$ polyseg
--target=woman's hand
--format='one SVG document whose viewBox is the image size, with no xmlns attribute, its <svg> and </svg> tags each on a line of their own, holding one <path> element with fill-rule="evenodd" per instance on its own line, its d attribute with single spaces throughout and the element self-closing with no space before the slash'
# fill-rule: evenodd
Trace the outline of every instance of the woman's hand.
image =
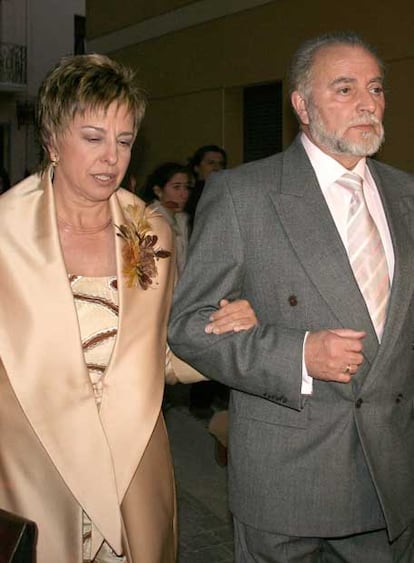
<svg viewBox="0 0 414 563">
<path fill-rule="evenodd" d="M 210 323 L 206 325 L 205 332 L 209 334 L 223 334 L 229 332 L 237 332 L 249 329 L 258 324 L 258 320 L 254 311 L 248 300 L 236 300 L 230 303 L 227 299 L 222 299 L 219 304 L 220 308 L 210 316 Z"/>
</svg>

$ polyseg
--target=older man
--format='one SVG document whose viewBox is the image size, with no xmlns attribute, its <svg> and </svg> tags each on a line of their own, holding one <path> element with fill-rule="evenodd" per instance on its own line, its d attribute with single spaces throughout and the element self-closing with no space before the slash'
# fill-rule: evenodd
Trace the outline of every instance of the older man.
<svg viewBox="0 0 414 563">
<path fill-rule="evenodd" d="M 373 50 L 354 34 L 329 34 L 308 42 L 299 49 L 292 66 L 291 101 L 303 131 L 284 153 L 213 176 L 201 200 L 188 265 L 176 294 L 170 328 L 170 343 L 175 352 L 205 373 L 232 387 L 230 434 L 230 507 L 234 515 L 237 562 L 332 562 L 365 563 L 413 562 L 414 478 L 414 259 L 414 186 L 412 176 L 367 158 L 378 150 L 383 140 L 383 67 Z M 216 329 L 203 330 L 206 318 L 217 318 L 217 304 L 221 296 L 249 299 L 261 323 L 250 331 L 221 336 Z"/>
</svg>

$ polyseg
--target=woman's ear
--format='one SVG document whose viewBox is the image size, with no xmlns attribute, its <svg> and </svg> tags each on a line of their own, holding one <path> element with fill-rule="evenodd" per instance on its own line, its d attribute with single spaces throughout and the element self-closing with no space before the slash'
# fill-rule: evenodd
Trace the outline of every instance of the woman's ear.
<svg viewBox="0 0 414 563">
<path fill-rule="evenodd" d="M 309 118 L 307 106 L 307 103 L 305 99 L 298 91 L 294 91 L 291 96 L 291 103 L 300 121 L 304 125 L 309 125 Z"/>
<path fill-rule="evenodd" d="M 162 199 L 162 195 L 163 191 L 159 186 L 154 186 L 153 191 L 157 198 L 160 200 Z"/>
<path fill-rule="evenodd" d="M 55 167 L 58 165 L 60 157 L 57 149 L 55 143 L 51 143 L 47 146 L 47 150 L 51 164 Z"/>
</svg>

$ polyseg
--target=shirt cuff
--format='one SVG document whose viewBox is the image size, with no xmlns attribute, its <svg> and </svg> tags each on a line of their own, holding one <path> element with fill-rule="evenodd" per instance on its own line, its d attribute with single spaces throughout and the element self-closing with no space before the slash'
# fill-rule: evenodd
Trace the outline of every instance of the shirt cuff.
<svg viewBox="0 0 414 563">
<path fill-rule="evenodd" d="M 303 343 L 302 356 L 302 376 L 301 395 L 311 395 L 313 391 L 313 379 L 308 373 L 305 362 L 305 345 L 309 332 L 306 332 Z"/>
</svg>

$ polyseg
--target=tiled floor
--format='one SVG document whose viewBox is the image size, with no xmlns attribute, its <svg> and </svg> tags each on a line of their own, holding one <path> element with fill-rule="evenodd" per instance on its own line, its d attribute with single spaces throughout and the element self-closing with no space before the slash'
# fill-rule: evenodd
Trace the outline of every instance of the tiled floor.
<svg viewBox="0 0 414 563">
<path fill-rule="evenodd" d="M 227 478 L 226 469 L 219 467 L 214 460 L 214 441 L 207 431 L 206 422 L 195 418 L 188 412 L 188 388 L 180 385 L 169 389 L 169 399 L 166 417 L 175 469 L 177 485 L 179 516 L 179 563 L 233 563 L 233 544 L 231 518 L 227 508 Z"/>
<path fill-rule="evenodd" d="M 178 499 L 179 505 L 180 538 L 179 543 L 179 563 L 231 563 L 234 561 L 233 556 L 233 545 L 231 529 L 229 523 L 222 520 L 216 516 L 202 503 L 193 496 L 184 491 L 179 493 Z"/>
</svg>

